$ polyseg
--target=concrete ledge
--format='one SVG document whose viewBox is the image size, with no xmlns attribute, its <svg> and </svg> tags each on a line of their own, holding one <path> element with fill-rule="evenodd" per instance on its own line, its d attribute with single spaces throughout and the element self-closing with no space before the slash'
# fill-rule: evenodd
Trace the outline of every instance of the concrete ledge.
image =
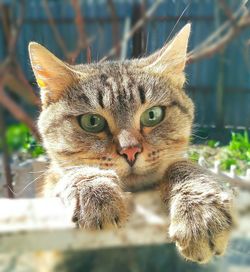
<svg viewBox="0 0 250 272">
<path fill-rule="evenodd" d="M 167 235 L 167 221 L 166 213 L 162 205 L 158 192 L 153 191 L 149 192 L 137 193 L 133 195 L 133 210 L 130 216 L 127 224 L 123 228 L 109 229 L 101 231 L 87 231 L 76 229 L 74 225 L 71 221 L 71 215 L 65 208 L 59 199 L 55 198 L 47 199 L 19 199 L 15 200 L 5 199 L 0 199 L 0 205 L 1 209 L 0 216 L 0 252 L 5 253 L 8 251 L 22 252 L 26 251 L 47 250 L 88 249 L 134 245 L 160 244 L 169 242 Z"/>
<path fill-rule="evenodd" d="M 13 200 L 9 199 L 0 199 L 0 253 L 15 252 L 27 252 L 41 250 L 57 250 L 62 251 L 72 249 L 81 249 L 85 250 L 99 248 L 132 246 L 161 244 L 170 242 L 167 234 L 168 226 L 168 219 L 166 213 L 166 209 L 162 203 L 158 192 L 154 190 L 132 194 L 131 205 L 133 207 L 127 223 L 123 228 L 114 228 L 101 231 L 87 231 L 76 229 L 74 224 L 71 221 L 71 214 L 64 206 L 58 198 L 17 199 Z M 236 206 L 239 213 L 239 220 L 237 228 L 233 234 L 232 238 L 246 239 L 250 239 L 249 224 L 250 220 L 249 213 L 249 192 L 239 192 L 236 203 Z"/>
</svg>

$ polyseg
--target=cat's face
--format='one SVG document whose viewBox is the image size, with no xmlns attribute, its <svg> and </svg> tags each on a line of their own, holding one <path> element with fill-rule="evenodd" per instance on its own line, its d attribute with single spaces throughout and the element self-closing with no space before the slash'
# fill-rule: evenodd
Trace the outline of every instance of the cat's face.
<svg viewBox="0 0 250 272">
<path fill-rule="evenodd" d="M 30 47 L 30 52 L 33 69 L 42 90 L 43 111 L 40 116 L 38 125 L 46 148 L 53 162 L 62 170 L 69 166 L 89 165 L 107 169 L 114 169 L 123 182 L 130 185 L 146 179 L 160 179 L 168 164 L 181 157 L 187 145 L 193 120 L 193 107 L 192 103 L 182 90 L 184 79 L 183 71 L 189 30 L 187 25 L 166 48 L 145 59 L 122 62 L 111 62 L 98 64 L 71 66 L 66 65 L 57 59 L 45 49 L 39 45 L 33 43 Z"/>
</svg>

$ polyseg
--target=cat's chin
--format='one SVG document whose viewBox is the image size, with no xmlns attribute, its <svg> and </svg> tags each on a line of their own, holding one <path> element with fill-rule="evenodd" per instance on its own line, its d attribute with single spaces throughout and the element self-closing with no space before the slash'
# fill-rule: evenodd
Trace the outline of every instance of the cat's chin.
<svg viewBox="0 0 250 272">
<path fill-rule="evenodd" d="M 158 174 L 154 172 L 149 173 L 145 174 L 136 173 L 136 171 L 131 171 L 131 172 L 126 175 L 126 176 L 121 177 L 122 182 L 125 186 L 127 191 L 128 190 L 137 190 L 143 188 L 151 187 L 155 185 L 161 178 L 161 175 Z"/>
</svg>

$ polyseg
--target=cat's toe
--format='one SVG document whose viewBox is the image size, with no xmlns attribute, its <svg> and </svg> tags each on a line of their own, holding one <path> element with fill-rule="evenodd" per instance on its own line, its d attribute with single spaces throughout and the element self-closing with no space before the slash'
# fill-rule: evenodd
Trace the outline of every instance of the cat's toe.
<svg viewBox="0 0 250 272">
<path fill-rule="evenodd" d="M 200 263 L 205 263 L 209 262 L 214 255 L 222 255 L 225 253 L 228 243 L 231 231 L 230 229 L 225 229 L 217 233 L 216 232 L 212 233 L 210 229 L 207 233 L 203 232 L 201 236 L 200 235 L 196 236 L 190 236 L 191 230 L 186 226 L 187 231 L 185 232 L 178 230 L 178 227 L 174 228 L 173 225 L 170 234 L 172 239 L 175 243 L 181 255 L 188 260 Z M 176 229 L 175 233 L 173 229 Z"/>
<path fill-rule="evenodd" d="M 197 241 L 191 241 L 189 245 L 189 246 L 184 249 L 180 248 L 177 246 L 182 256 L 188 260 L 195 262 L 201 263 L 205 263 L 209 262 L 213 255 L 213 253 L 206 238 L 202 238 L 204 239 L 200 239 Z"/>
<path fill-rule="evenodd" d="M 217 234 L 212 237 L 209 235 L 205 237 L 197 239 L 192 239 L 189 244 L 188 246 L 183 247 L 177 242 L 176 244 L 178 249 L 182 256 L 188 260 L 200 263 L 205 263 L 209 262 L 214 255 L 222 255 L 224 254 L 228 244 L 230 233 L 230 231 L 226 230 Z"/>
<path fill-rule="evenodd" d="M 191 261 L 200 263 L 204 263 L 208 262 L 211 258 L 213 254 L 209 243 L 208 237 L 196 237 L 193 232 L 193 231 L 190 227 L 183 223 L 179 222 L 180 223 L 171 224 L 169 230 L 169 235 L 172 241 L 175 242 L 179 252 L 184 258 Z"/>
<path fill-rule="evenodd" d="M 226 229 L 217 233 L 216 232 L 212 233 L 208 230 L 207 235 L 204 231 L 201 235 L 191 235 L 192 231 L 186 225 L 186 232 L 184 232 L 182 227 L 178 228 L 178 225 L 174 226 L 171 226 L 170 231 L 170 236 L 173 242 L 175 242 L 179 252 L 186 259 L 195 262 L 201 263 L 205 263 L 209 262 L 214 255 L 223 255 L 227 247 L 231 230 Z"/>
<path fill-rule="evenodd" d="M 230 235 L 230 231 L 229 230 L 225 230 L 213 236 L 210 241 L 211 247 L 211 249 L 214 255 L 218 255 L 219 256 L 224 254 L 226 250 L 228 243 Z"/>
</svg>

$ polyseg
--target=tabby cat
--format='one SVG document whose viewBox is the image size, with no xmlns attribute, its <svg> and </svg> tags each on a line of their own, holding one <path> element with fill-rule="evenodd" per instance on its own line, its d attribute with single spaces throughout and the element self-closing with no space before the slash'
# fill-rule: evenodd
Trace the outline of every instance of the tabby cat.
<svg viewBox="0 0 250 272">
<path fill-rule="evenodd" d="M 189 141 L 194 114 L 193 103 L 183 90 L 185 79 L 184 71 L 186 59 L 188 40 L 190 33 L 190 24 L 186 24 L 176 36 L 161 49 L 148 57 L 123 61 L 115 61 L 89 64 L 71 65 L 64 63 L 42 46 L 34 42 L 29 43 L 30 60 L 37 82 L 41 90 L 42 111 L 39 118 L 38 125 L 44 145 L 51 160 L 51 166 L 43 188 L 43 195 L 48 196 L 56 195 L 61 197 L 67 205 L 74 207 L 73 219 L 80 227 L 90 229 L 100 229 L 108 225 L 122 225 L 128 217 L 126 191 L 151 184 L 159 184 L 161 194 L 171 221 L 169 234 L 183 256 L 190 260 L 202 263 L 209 261 L 213 255 L 219 255 L 224 253 L 233 224 L 232 197 L 220 184 L 215 176 L 185 159 L 184 155 Z"/>
</svg>

